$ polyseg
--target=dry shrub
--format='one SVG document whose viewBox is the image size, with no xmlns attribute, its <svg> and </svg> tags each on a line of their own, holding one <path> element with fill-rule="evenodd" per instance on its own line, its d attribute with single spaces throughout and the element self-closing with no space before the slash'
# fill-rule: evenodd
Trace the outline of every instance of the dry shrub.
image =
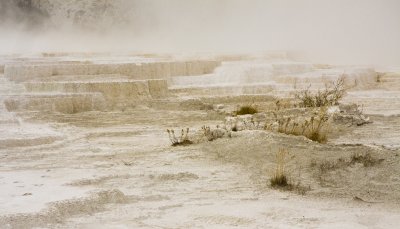
<svg viewBox="0 0 400 229">
<path fill-rule="evenodd" d="M 231 129 L 231 131 L 235 132 L 239 132 L 238 131 L 237 125 L 234 125 Z"/>
<path fill-rule="evenodd" d="M 213 141 L 219 138 L 227 137 L 231 137 L 231 132 L 225 129 L 217 127 L 218 128 L 212 129 L 208 126 L 202 126 L 203 134 L 207 139 L 209 141 Z"/>
<path fill-rule="evenodd" d="M 289 152 L 285 149 L 280 149 L 276 154 L 276 167 L 273 175 L 270 179 L 270 183 L 273 188 L 276 188 L 287 191 L 293 191 L 299 194 L 304 195 L 305 195 L 307 191 L 308 191 L 312 189 L 308 186 L 309 187 L 303 186 L 301 185 L 300 181 L 294 183 L 293 180 L 289 179 L 288 175 L 287 174 L 286 165 L 288 160 L 294 158 L 289 158 Z"/>
<path fill-rule="evenodd" d="M 307 123 L 307 125 L 304 125 L 306 129 L 302 134 L 311 140 L 314 141 L 321 143 L 326 143 L 327 141 L 327 123 L 329 118 L 327 114 L 327 108 L 322 108 L 317 117 L 311 117 L 310 122 Z"/>
<path fill-rule="evenodd" d="M 384 73 L 377 73 L 376 80 L 377 83 L 381 83 L 382 82 L 382 78 L 384 75 Z"/>
<path fill-rule="evenodd" d="M 321 143 L 326 143 L 327 141 L 328 123 L 329 117 L 327 113 L 327 109 L 328 108 L 324 107 L 320 109 L 318 114 L 313 116 L 309 120 L 299 121 L 294 120 L 290 117 L 286 118 L 279 118 L 275 112 L 274 114 L 277 120 L 276 122 L 278 123 L 277 132 L 286 134 L 291 135 L 300 136 L 304 136 L 313 141 Z M 270 130 L 272 129 L 272 123 L 270 124 L 266 124 L 265 129 Z"/>
<path fill-rule="evenodd" d="M 312 188 L 303 186 L 298 182 L 295 184 L 290 180 L 287 174 L 286 168 L 287 158 L 289 154 L 287 150 L 285 149 L 281 149 L 277 152 L 276 157 L 276 167 L 273 175 L 270 179 L 270 183 L 273 188 L 276 188 L 288 191 L 294 191 L 298 193 L 298 194 L 305 195 L 307 191 L 312 190 L 310 189 Z"/>
<path fill-rule="evenodd" d="M 352 155 L 350 162 L 350 164 L 360 163 L 364 165 L 364 167 L 370 167 L 375 165 L 383 161 L 382 159 L 378 159 L 373 157 L 369 152 L 365 153 L 356 153 Z"/>
<path fill-rule="evenodd" d="M 322 107 L 327 106 L 338 105 L 339 100 L 343 98 L 346 92 L 344 84 L 345 80 L 343 76 L 336 81 L 330 84 L 325 85 L 325 90 L 319 90 L 315 93 L 310 92 L 310 87 L 306 89 L 295 94 L 295 98 L 300 101 L 299 105 L 302 107 Z"/>
<path fill-rule="evenodd" d="M 284 99 L 277 99 L 275 102 L 275 110 L 278 111 L 279 111 L 283 109 L 288 109 L 293 107 L 294 106 L 291 102 L 291 101 Z"/>
<path fill-rule="evenodd" d="M 169 138 L 171 142 L 172 146 L 185 146 L 193 144 L 193 143 L 189 138 L 188 133 L 189 135 L 189 128 L 185 129 L 187 130 L 182 129 L 181 132 L 181 134 L 179 138 L 176 137 L 175 134 L 174 130 L 172 128 L 171 130 L 167 129 L 167 132 L 169 136 Z"/>
<path fill-rule="evenodd" d="M 338 160 L 334 161 L 324 161 L 319 165 L 319 169 L 321 173 L 325 173 L 329 171 L 335 170 L 339 168 L 342 168 L 348 166 L 348 162 L 343 158 L 339 158 Z"/>
<path fill-rule="evenodd" d="M 172 146 L 187 146 L 196 143 L 198 143 L 204 140 L 204 138 L 209 141 L 213 141 L 219 138 L 227 137 L 231 138 L 231 130 L 227 130 L 226 127 L 220 128 L 218 125 L 216 128 L 212 129 L 208 126 L 203 126 L 202 129 L 202 133 L 198 136 L 196 132 L 192 137 L 192 138 L 196 139 L 193 141 L 189 139 L 189 128 L 183 129 L 182 128 L 181 133 L 179 137 L 177 137 L 174 130 L 172 129 L 167 129 L 167 131 Z"/>
<path fill-rule="evenodd" d="M 347 160 L 344 158 L 340 158 L 334 161 L 325 161 L 319 164 L 319 168 L 321 173 L 325 173 L 329 171 L 335 170 L 340 168 L 344 168 L 353 165 L 357 163 L 361 163 L 365 167 L 369 167 L 374 166 L 382 162 L 384 160 L 382 159 L 378 159 L 374 157 L 368 152 L 366 153 L 355 153 L 351 156 L 349 160 Z"/>
<path fill-rule="evenodd" d="M 253 114 L 258 113 L 258 109 L 253 105 L 244 105 L 246 106 L 242 106 L 234 113 L 237 115 L 242 115 Z"/>
<path fill-rule="evenodd" d="M 286 188 L 290 186 L 291 186 L 288 180 L 285 169 L 286 161 L 286 156 L 288 155 L 288 151 L 284 149 L 281 149 L 277 152 L 276 157 L 276 167 L 275 172 L 271 179 L 270 178 L 270 183 L 272 187 Z"/>
</svg>

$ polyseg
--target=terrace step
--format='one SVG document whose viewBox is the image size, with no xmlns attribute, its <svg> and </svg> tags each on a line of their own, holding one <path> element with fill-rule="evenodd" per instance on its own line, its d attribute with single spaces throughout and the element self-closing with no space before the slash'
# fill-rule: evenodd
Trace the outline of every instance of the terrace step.
<svg viewBox="0 0 400 229">
<path fill-rule="evenodd" d="M 343 100 L 343 102 L 355 103 L 361 106 L 365 114 L 372 114 L 388 116 L 393 115 L 400 115 L 400 90 L 395 91 L 395 90 L 391 91 L 385 90 L 375 90 L 373 91 L 369 90 L 367 91 L 359 91 L 349 92 Z"/>
<path fill-rule="evenodd" d="M 0 95 L 13 94 L 21 93 L 25 91 L 25 89 L 23 85 L 10 81 L 7 78 L 3 77 L 0 74 Z"/>
<path fill-rule="evenodd" d="M 26 82 L 75 82 L 73 81 L 80 82 L 101 81 L 106 81 L 127 80 L 132 80 L 132 77 L 126 75 L 118 74 L 98 74 L 94 75 L 51 75 L 53 76 L 35 78 L 28 81 Z"/>
<path fill-rule="evenodd" d="M 174 62 L 160 61 L 162 62 L 138 63 L 91 64 L 52 64 L 18 65 L 6 65 L 4 71 L 5 77 L 6 77 L 13 81 L 23 82 L 33 80 L 55 78 L 58 76 L 77 75 L 99 75 L 116 74 L 128 76 L 133 79 L 165 79 L 172 76 L 187 75 L 199 75 L 212 73 L 219 64 L 221 63 L 217 61 L 172 61 Z"/>
<path fill-rule="evenodd" d="M 223 86 L 201 87 L 178 88 L 170 88 L 170 92 L 184 96 L 206 96 L 217 95 L 221 96 L 226 95 L 230 95 L 253 94 L 268 94 L 274 90 L 274 86 L 270 85 L 245 86 L 239 86 L 233 85 L 231 86 Z"/>
<path fill-rule="evenodd" d="M 125 80 L 117 79 L 119 80 L 95 81 L 76 81 L 54 82 L 32 82 L 24 83 L 25 87 L 28 92 L 52 92 L 75 93 L 100 93 L 108 100 L 126 99 L 126 98 L 138 100 L 144 99 L 157 98 L 166 96 L 168 91 L 167 86 L 167 80 Z"/>
<path fill-rule="evenodd" d="M 20 147 L 35 146 L 52 143 L 63 138 L 61 134 L 55 131 L 49 127 L 41 125 L 29 124 L 25 124 L 23 125 L 11 123 L 11 124 L 0 125 L 0 149 L 7 149 L 16 147 Z"/>
<path fill-rule="evenodd" d="M 13 95 L 9 95 L 4 101 L 5 107 L 9 112 L 26 111 L 43 111 L 50 112 L 71 113 L 75 113 L 96 110 L 102 110 L 106 109 L 107 104 L 103 96 L 99 93 L 71 93 L 67 94 L 57 93 L 37 93 L 29 94 L 25 94 Z"/>
</svg>

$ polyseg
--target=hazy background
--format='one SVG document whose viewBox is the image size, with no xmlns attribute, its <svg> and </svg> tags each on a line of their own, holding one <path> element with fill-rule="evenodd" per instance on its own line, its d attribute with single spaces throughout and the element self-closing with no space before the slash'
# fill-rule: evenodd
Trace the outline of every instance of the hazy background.
<svg viewBox="0 0 400 229">
<path fill-rule="evenodd" d="M 84 0 L 0 0 L 0 53 L 65 51 L 76 52 L 112 52 L 131 51 L 154 52 L 208 52 L 249 53 L 273 50 L 292 50 L 306 53 L 309 58 L 316 62 L 347 64 L 375 64 L 400 66 L 400 0 L 394 0 Z"/>
</svg>

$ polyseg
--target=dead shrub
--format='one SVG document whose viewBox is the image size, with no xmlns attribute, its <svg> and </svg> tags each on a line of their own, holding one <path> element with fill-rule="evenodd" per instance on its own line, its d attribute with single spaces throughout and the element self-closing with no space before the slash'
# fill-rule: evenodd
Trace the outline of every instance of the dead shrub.
<svg viewBox="0 0 400 229">
<path fill-rule="evenodd" d="M 172 146 L 185 146 L 193 144 L 194 143 L 190 140 L 189 139 L 189 128 L 185 129 L 187 130 L 182 129 L 181 132 L 181 134 L 179 138 L 176 137 L 175 134 L 174 130 L 172 128 L 171 130 L 167 129 L 167 132 L 169 136 L 169 138 L 171 142 Z"/>
<path fill-rule="evenodd" d="M 344 84 L 345 80 L 343 76 L 336 81 L 330 84 L 326 84 L 324 90 L 319 90 L 315 93 L 311 92 L 310 87 L 295 94 L 295 98 L 300 101 L 299 105 L 302 107 L 322 107 L 327 106 L 338 105 L 339 100 L 343 98 L 346 92 Z"/>
</svg>

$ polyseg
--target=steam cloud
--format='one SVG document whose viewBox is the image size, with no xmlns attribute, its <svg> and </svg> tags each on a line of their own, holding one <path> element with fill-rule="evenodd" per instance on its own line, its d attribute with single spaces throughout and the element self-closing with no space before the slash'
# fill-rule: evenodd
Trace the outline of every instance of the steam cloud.
<svg viewBox="0 0 400 229">
<path fill-rule="evenodd" d="M 306 53 L 309 59 L 315 62 L 346 64 L 375 64 L 400 66 L 400 1 L 396 0 L 113 0 L 89 0 L 85 1 L 69 0 L 0 0 L 0 53 L 59 51 L 80 52 L 109 52 L 132 51 L 161 52 L 205 52 L 248 53 L 272 50 L 292 50 Z"/>
</svg>

